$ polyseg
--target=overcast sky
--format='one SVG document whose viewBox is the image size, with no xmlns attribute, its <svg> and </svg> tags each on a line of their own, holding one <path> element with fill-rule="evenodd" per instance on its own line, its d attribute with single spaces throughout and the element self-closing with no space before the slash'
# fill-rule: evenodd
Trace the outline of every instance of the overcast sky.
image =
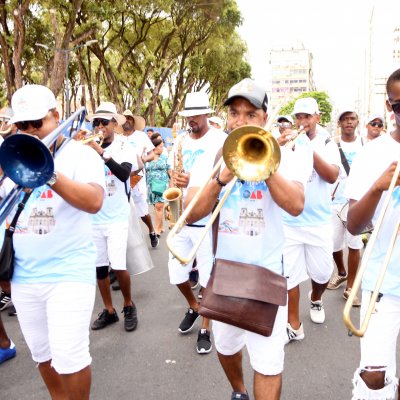
<svg viewBox="0 0 400 400">
<path fill-rule="evenodd" d="M 374 0 L 338 0 L 332 1 L 310 0 L 297 1 L 293 0 L 236 0 L 245 21 L 239 31 L 242 37 L 247 43 L 249 51 L 249 61 L 252 67 L 253 77 L 267 85 L 269 81 L 268 61 L 270 48 L 282 44 L 293 44 L 300 39 L 313 54 L 314 79 L 318 90 L 324 90 L 328 92 L 331 98 L 338 106 L 354 101 L 357 97 L 357 92 L 364 78 L 365 50 L 368 44 L 369 32 L 369 21 Z M 400 0 L 378 0 L 375 5 L 375 13 L 382 22 L 375 31 L 382 43 L 379 47 L 382 51 L 393 43 L 391 33 L 395 18 L 400 26 Z M 384 57 L 376 53 L 377 58 Z"/>
</svg>

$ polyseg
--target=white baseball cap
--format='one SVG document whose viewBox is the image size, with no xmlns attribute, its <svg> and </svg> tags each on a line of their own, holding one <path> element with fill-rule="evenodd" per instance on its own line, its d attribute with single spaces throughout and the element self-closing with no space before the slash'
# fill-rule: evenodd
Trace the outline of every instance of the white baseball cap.
<svg viewBox="0 0 400 400">
<path fill-rule="evenodd" d="M 223 119 L 217 116 L 212 116 L 214 117 L 209 118 L 209 122 L 215 123 L 219 125 L 222 129 L 224 123 Z"/>
<path fill-rule="evenodd" d="M 357 116 L 358 118 L 358 115 L 354 107 L 350 106 L 346 107 L 348 108 L 342 108 L 342 109 L 339 114 L 338 117 L 338 121 L 340 121 L 340 120 L 344 114 L 349 113 L 355 113 Z"/>
<path fill-rule="evenodd" d="M 384 123 L 384 119 L 382 115 L 378 113 L 376 113 L 369 115 L 369 116 L 367 120 L 367 124 L 368 124 L 374 120 L 377 119 L 381 120 L 382 123 Z"/>
<path fill-rule="evenodd" d="M 22 121 L 30 121 L 39 120 L 45 117 L 49 111 L 57 107 L 57 101 L 52 91 L 45 86 L 32 84 L 34 85 L 26 85 L 19 89 L 13 94 L 11 104 L 14 114 L 9 122 L 10 124 Z"/>
<path fill-rule="evenodd" d="M 301 98 L 296 101 L 294 106 L 293 115 L 299 114 L 302 113 L 312 115 L 316 114 L 320 114 L 317 101 L 314 98 L 310 97 L 304 97 L 306 98 Z"/>
</svg>

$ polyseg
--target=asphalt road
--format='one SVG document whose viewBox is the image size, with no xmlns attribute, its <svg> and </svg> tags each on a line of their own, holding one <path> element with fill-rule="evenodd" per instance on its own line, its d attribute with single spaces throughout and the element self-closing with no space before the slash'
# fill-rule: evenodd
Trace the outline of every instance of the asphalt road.
<svg viewBox="0 0 400 400">
<path fill-rule="evenodd" d="M 169 399 L 218 400 L 229 399 L 231 390 L 219 364 L 215 350 L 207 355 L 198 355 L 196 351 L 197 329 L 186 335 L 181 335 L 177 328 L 186 311 L 185 303 L 175 287 L 169 284 L 167 266 L 167 251 L 164 235 L 158 248 L 150 250 L 156 268 L 133 278 L 134 299 L 138 308 L 139 325 L 135 332 L 124 332 L 122 314 L 119 322 L 100 331 L 91 331 L 91 348 L 93 377 L 91 399 L 120 399 L 150 400 Z M 302 286 L 301 314 L 306 336 L 303 341 L 291 343 L 286 347 L 282 400 L 351 399 L 351 380 L 359 359 L 359 339 L 348 336 L 342 320 L 344 302 L 341 289 L 327 292 L 324 297 L 327 320 L 323 325 L 312 324 L 309 317 L 307 295 L 311 283 L 307 282 Z M 32 360 L 19 328 L 17 317 L 8 317 L 6 311 L 1 314 L 7 331 L 17 346 L 17 357 L 0 365 L 0 400 L 49 399 L 47 391 Z M 250 393 L 252 392 L 252 371 L 246 354 L 244 360 L 245 379 Z M 114 304 L 117 310 L 122 309 L 122 300 L 120 292 L 113 292 Z M 102 309 L 101 297 L 97 294 L 93 320 Z M 353 311 L 356 319 L 359 312 Z"/>
</svg>

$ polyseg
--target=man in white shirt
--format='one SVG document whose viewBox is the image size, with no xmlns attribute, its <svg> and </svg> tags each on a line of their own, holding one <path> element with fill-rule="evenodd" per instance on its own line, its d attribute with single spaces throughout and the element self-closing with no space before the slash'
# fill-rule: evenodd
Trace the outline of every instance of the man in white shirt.
<svg viewBox="0 0 400 400">
<path fill-rule="evenodd" d="M 169 155 L 169 173 L 171 177 L 170 186 L 180 188 L 184 198 L 186 194 L 186 190 L 191 175 L 196 169 L 197 161 L 204 160 L 202 171 L 207 175 L 207 170 L 211 171 L 218 151 L 221 147 L 226 138 L 226 134 L 222 131 L 209 126 L 207 119 L 208 114 L 214 112 L 210 107 L 207 93 L 195 92 L 186 94 L 185 103 L 185 108 L 178 113 L 185 118 L 190 129 L 178 136 Z M 184 266 L 170 253 L 168 263 L 170 283 L 176 285 L 185 298 L 189 308 L 178 328 L 179 332 L 183 334 L 190 332 L 199 316 L 198 311 L 198 303 L 194 295 L 189 282 L 189 274 L 192 269 L 192 261 Z M 176 249 L 186 255 L 202 234 L 206 221 L 202 220 L 195 223 L 184 226 L 174 239 Z M 208 234 L 198 249 L 196 257 L 200 285 L 205 288 L 212 266 L 212 254 L 210 237 Z M 212 348 L 210 336 L 208 319 L 203 318 L 197 341 L 197 353 L 202 354 L 209 353 Z"/>
<path fill-rule="evenodd" d="M 284 240 L 282 220 L 282 209 L 293 215 L 297 215 L 303 210 L 305 176 L 287 152 L 282 152 L 278 170 L 262 182 L 248 182 L 238 180 L 220 212 L 218 232 L 218 244 L 216 257 L 260 266 L 271 270 L 279 274 L 283 274 L 282 255 Z M 218 357 L 233 390 L 231 399 L 245 400 L 249 399 L 242 372 L 242 350 L 246 345 L 254 373 L 254 395 L 256 400 L 276 400 L 280 399 L 284 354 L 284 345 L 286 336 L 287 306 L 279 306 L 271 336 L 267 337 L 221 322 L 213 321 L 213 330 Z M 231 131 L 244 125 L 265 126 L 268 116 L 267 111 L 268 99 L 264 88 L 256 82 L 247 78 L 232 87 L 224 104 L 228 106 L 227 128 Z M 220 173 L 210 181 L 187 220 L 191 223 L 210 214 L 217 200 L 224 194 L 226 184 L 233 178 L 233 173 L 224 166 Z M 197 173 L 191 179 L 186 204 L 192 198 L 204 181 L 206 174 Z M 257 215 L 257 224 L 252 223 L 253 215 Z M 244 284 L 237 281 L 237 285 Z"/>
<path fill-rule="evenodd" d="M 367 132 L 367 136 L 366 137 L 367 141 L 370 141 L 375 139 L 381 135 L 384 129 L 384 119 L 382 115 L 375 113 L 373 114 L 372 114 L 368 117 L 368 121 L 366 125 Z"/>
<path fill-rule="evenodd" d="M 322 324 L 325 320 L 325 313 L 322 298 L 333 269 L 332 256 L 332 236 L 330 184 L 335 182 L 339 173 L 340 158 L 338 149 L 335 143 L 317 133 L 317 124 L 321 118 L 317 102 L 314 98 L 308 97 L 297 99 L 294 108 L 295 121 L 298 129 L 302 126 L 311 142 L 313 162 L 313 169 L 306 186 L 304 211 L 296 218 L 284 212 L 284 224 L 286 241 L 284 248 L 284 258 L 285 274 L 288 278 L 289 299 L 288 310 L 287 342 L 304 339 L 304 331 L 299 315 L 300 283 L 311 277 L 312 289 L 309 293 L 310 307 L 310 318 L 315 323 Z"/>
<path fill-rule="evenodd" d="M 128 181 L 132 168 L 136 170 L 136 155 L 128 145 L 122 141 L 114 139 L 116 126 L 125 122 L 125 117 L 117 113 L 115 105 L 109 102 L 104 102 L 87 118 L 91 121 L 96 133 L 102 132 L 104 139 L 101 147 L 95 140 L 88 143 L 99 155 L 104 163 L 104 171 L 106 182 L 106 197 L 100 211 L 92 217 L 94 239 L 97 249 L 96 273 L 99 288 L 105 307 L 98 317 L 92 324 L 92 330 L 98 330 L 118 321 L 118 316 L 113 306 L 110 289 L 109 268 L 112 268 L 118 280 L 123 298 L 124 328 L 129 332 L 135 330 L 138 322 L 136 307 L 132 299 L 131 286 L 131 280 L 126 265 L 126 257 L 128 234 L 128 219 L 130 211 L 128 196 Z"/>
<path fill-rule="evenodd" d="M 362 138 L 355 133 L 359 123 L 358 115 L 351 106 L 341 112 L 338 117 L 338 125 L 340 129 L 341 135 L 336 142 L 338 146 L 341 158 L 340 174 L 337 182 L 333 185 L 332 204 L 333 244 L 333 257 L 337 267 L 338 272 L 332 276 L 327 288 L 331 290 L 339 288 L 342 284 L 346 282 L 346 286 L 342 296 L 347 299 L 350 294 L 354 281 L 360 260 L 360 254 L 363 244 L 361 235 L 352 236 L 346 229 L 347 211 L 347 206 L 348 200 L 344 195 L 348 175 L 350 171 L 353 160 L 357 153 L 361 150 L 364 143 Z M 346 243 L 348 247 L 348 258 L 347 262 L 348 272 L 345 270 L 343 250 Z M 358 308 L 361 304 L 359 299 L 355 297 L 352 305 Z"/>
<path fill-rule="evenodd" d="M 131 193 L 138 215 L 146 225 L 148 228 L 151 245 L 154 248 L 158 246 L 159 240 L 156 234 L 149 211 L 148 203 L 146 177 L 144 169 L 145 163 L 154 160 L 154 146 L 148 136 L 143 130 L 145 127 L 145 121 L 143 117 L 134 115 L 130 110 L 125 110 L 123 114 L 127 120 L 122 126 L 123 130 L 123 136 L 118 138 L 127 142 L 133 149 L 137 156 L 139 169 L 131 172 Z"/>
<path fill-rule="evenodd" d="M 375 225 L 383 210 L 383 205 L 388 196 L 391 197 L 371 254 L 362 279 L 362 302 L 359 320 L 364 321 L 366 312 L 388 250 L 390 239 L 399 229 L 400 201 L 400 176 L 395 177 L 393 193 L 387 192 L 399 161 L 400 147 L 400 68 L 389 76 L 386 86 L 388 98 L 386 104 L 388 112 L 393 112 L 396 125 L 393 131 L 374 140 L 364 147 L 354 160 L 349 176 L 345 194 L 350 200 L 347 224 L 349 231 L 356 236 L 371 222 Z M 379 291 L 380 295 L 370 319 L 368 327 L 364 335 L 360 340 L 361 354 L 360 364 L 353 377 L 353 400 L 375 399 L 392 400 L 398 398 L 398 379 L 396 375 L 396 347 L 400 324 L 400 276 L 399 272 L 400 244 L 398 235 Z"/>
</svg>

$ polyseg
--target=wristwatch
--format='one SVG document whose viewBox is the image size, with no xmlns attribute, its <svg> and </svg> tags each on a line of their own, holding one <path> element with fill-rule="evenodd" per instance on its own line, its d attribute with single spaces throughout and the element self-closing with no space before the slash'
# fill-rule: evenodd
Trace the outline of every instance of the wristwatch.
<svg viewBox="0 0 400 400">
<path fill-rule="evenodd" d="M 47 183 L 48 186 L 52 187 L 57 181 L 57 177 L 58 178 L 56 171 L 55 173 L 54 171 L 51 177 Z"/>
</svg>

